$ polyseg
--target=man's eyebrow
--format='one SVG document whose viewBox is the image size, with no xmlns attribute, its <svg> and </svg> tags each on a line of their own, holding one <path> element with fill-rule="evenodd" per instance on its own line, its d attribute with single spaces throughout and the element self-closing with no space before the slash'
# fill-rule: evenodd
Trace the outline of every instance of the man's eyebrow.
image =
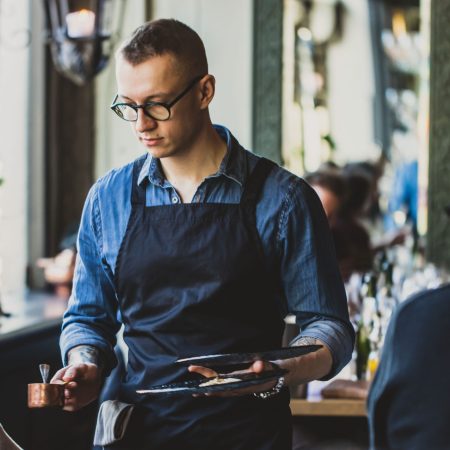
<svg viewBox="0 0 450 450">
<path fill-rule="evenodd" d="M 119 94 L 117 95 L 118 99 L 125 100 L 131 102 L 133 102 L 132 99 L 131 99 L 128 97 L 122 94 Z"/>
<path fill-rule="evenodd" d="M 155 98 L 168 97 L 170 94 L 162 92 L 160 92 L 151 95 L 145 98 L 144 103 L 146 103 L 154 100 Z M 128 101 L 132 103 L 135 103 L 135 101 L 127 96 L 122 94 L 118 94 L 118 98 Z"/>
</svg>

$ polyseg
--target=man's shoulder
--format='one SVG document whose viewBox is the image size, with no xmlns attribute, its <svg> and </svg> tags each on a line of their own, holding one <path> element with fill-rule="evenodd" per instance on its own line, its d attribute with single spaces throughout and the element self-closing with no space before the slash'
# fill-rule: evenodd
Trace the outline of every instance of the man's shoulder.
<svg viewBox="0 0 450 450">
<path fill-rule="evenodd" d="M 297 195 L 304 196 L 311 189 L 304 179 L 278 164 L 278 163 L 271 161 L 273 163 L 273 167 L 268 176 L 265 185 L 264 192 L 270 195 L 284 196 Z M 262 157 L 251 152 L 247 152 L 250 172 L 253 170 L 257 163 Z"/>
<path fill-rule="evenodd" d="M 117 190 L 123 189 L 124 186 L 129 186 L 131 182 L 133 173 L 133 169 L 134 165 L 138 160 L 142 158 L 142 156 L 135 160 L 122 166 L 112 169 L 102 176 L 95 182 L 95 186 L 98 192 L 104 194 L 109 193 L 113 193 Z"/>
<path fill-rule="evenodd" d="M 413 321 L 415 329 L 419 326 L 426 328 L 435 326 L 443 320 L 447 323 L 450 316 L 450 284 L 446 284 L 439 287 L 422 290 L 412 295 L 399 305 L 397 312 L 398 320 L 402 322 L 408 322 Z M 414 319 L 421 317 L 420 324 Z M 446 330 L 449 327 L 445 326 Z"/>
<path fill-rule="evenodd" d="M 309 212 L 312 208 L 316 208 L 319 201 L 314 191 L 303 178 L 282 167 L 278 164 L 272 161 L 273 165 L 264 183 L 258 203 L 261 209 L 268 218 L 280 214 L 288 215 L 293 211 L 297 211 L 300 215 Z M 248 175 L 250 176 L 261 156 L 247 151 Z"/>
<path fill-rule="evenodd" d="M 100 202 L 105 201 L 111 202 L 112 201 L 116 203 L 119 202 L 129 201 L 131 193 L 131 188 L 134 163 L 143 157 L 141 156 L 135 160 L 118 168 L 114 168 L 110 170 L 96 181 L 93 187 L 93 189 Z"/>
</svg>

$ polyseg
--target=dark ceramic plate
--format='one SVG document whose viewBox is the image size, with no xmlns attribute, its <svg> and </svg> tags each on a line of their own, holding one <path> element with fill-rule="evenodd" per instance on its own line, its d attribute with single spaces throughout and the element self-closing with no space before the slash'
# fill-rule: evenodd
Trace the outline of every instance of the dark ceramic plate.
<svg viewBox="0 0 450 450">
<path fill-rule="evenodd" d="M 281 360 L 301 356 L 316 351 L 322 347 L 321 345 L 303 345 L 305 346 L 287 347 L 274 350 L 246 353 L 238 353 L 220 354 L 192 357 L 188 358 L 178 359 L 177 363 L 184 365 L 200 365 L 206 367 L 221 366 L 251 363 L 257 360 L 272 361 Z"/>
<path fill-rule="evenodd" d="M 138 394 L 148 395 L 165 393 L 190 394 L 199 394 L 220 392 L 247 387 L 264 383 L 270 380 L 276 379 L 288 372 L 283 369 L 275 369 L 258 374 L 252 373 L 248 373 L 236 375 L 222 374 L 217 377 L 204 378 L 197 380 L 193 380 L 170 384 L 154 386 L 144 390 L 136 390 Z M 231 378 L 236 379 L 236 381 L 205 386 L 203 385 L 218 378 L 223 379 Z"/>
</svg>

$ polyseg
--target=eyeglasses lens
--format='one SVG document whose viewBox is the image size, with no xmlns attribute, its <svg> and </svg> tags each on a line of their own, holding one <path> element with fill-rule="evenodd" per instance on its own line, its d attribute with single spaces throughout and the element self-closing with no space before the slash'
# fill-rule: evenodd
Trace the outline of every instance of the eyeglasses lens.
<svg viewBox="0 0 450 450">
<path fill-rule="evenodd" d="M 137 113 L 134 109 L 127 105 L 124 104 L 114 105 L 114 110 L 119 117 L 127 121 L 135 121 L 137 118 Z"/>
<path fill-rule="evenodd" d="M 146 115 L 151 117 L 157 120 L 168 120 L 170 116 L 170 111 L 166 106 L 157 104 L 149 104 L 144 107 Z M 119 117 L 127 121 L 136 121 L 138 117 L 137 109 L 125 104 L 119 104 L 114 106 L 114 110 Z"/>
<path fill-rule="evenodd" d="M 170 115 L 170 112 L 168 108 L 163 105 L 157 104 L 152 104 L 154 105 L 149 105 L 145 107 L 146 114 L 157 120 L 159 120 L 163 121 L 169 119 Z"/>
</svg>

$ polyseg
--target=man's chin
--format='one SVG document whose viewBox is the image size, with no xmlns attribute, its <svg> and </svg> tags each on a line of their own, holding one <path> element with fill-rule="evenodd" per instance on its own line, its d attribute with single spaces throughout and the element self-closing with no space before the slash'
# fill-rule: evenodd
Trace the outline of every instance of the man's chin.
<svg viewBox="0 0 450 450">
<path fill-rule="evenodd" d="M 161 159 L 172 156 L 172 152 L 170 150 L 162 148 L 159 148 L 155 146 L 150 147 L 146 146 L 145 147 L 147 151 L 152 157 L 156 158 Z"/>
</svg>

